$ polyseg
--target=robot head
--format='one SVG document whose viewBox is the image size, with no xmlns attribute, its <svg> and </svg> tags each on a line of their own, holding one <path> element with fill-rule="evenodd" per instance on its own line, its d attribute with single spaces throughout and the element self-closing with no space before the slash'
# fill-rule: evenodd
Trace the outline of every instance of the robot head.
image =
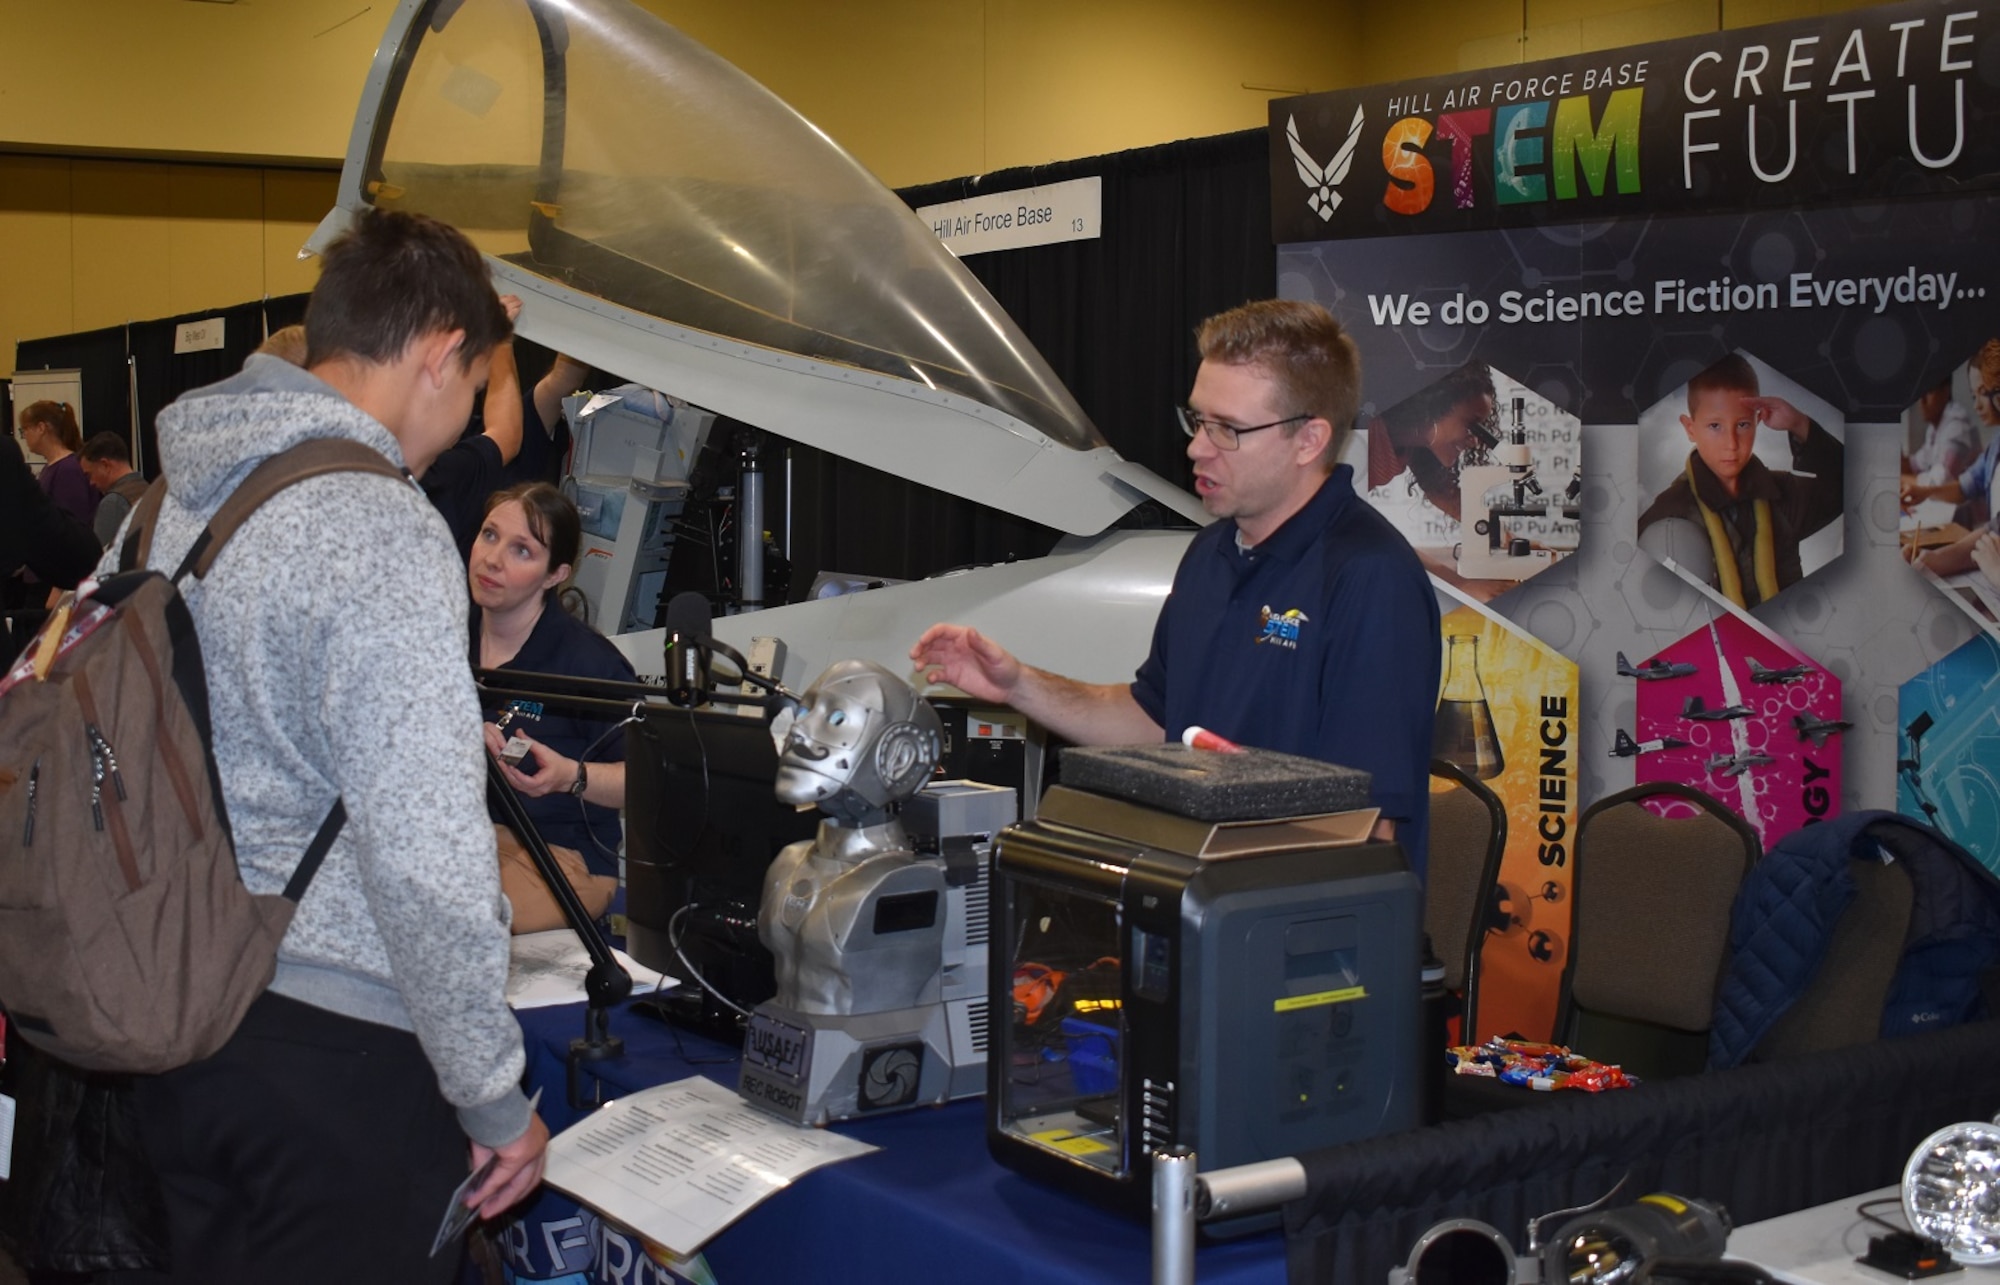
<svg viewBox="0 0 2000 1285">
<path fill-rule="evenodd" d="M 835 820 L 854 825 L 875 824 L 886 818 L 890 806 L 913 795 L 927 782 L 940 757 L 942 730 L 937 713 L 902 680 L 884 667 L 865 661 L 848 660 L 835 663 L 819 675 L 803 696 L 804 704 L 783 732 L 775 791 L 781 802 L 815 804 Z"/>
</svg>

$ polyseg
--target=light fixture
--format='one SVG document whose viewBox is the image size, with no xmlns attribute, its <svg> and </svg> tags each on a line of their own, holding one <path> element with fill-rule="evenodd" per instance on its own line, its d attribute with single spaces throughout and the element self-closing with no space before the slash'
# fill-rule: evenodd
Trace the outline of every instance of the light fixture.
<svg viewBox="0 0 2000 1285">
<path fill-rule="evenodd" d="M 1912 1153 L 1903 1172 L 1901 1195 L 1905 1216 L 1916 1233 L 1939 1242 L 1955 1261 L 1975 1265 L 2000 1263 L 2000 1118 L 1992 1123 L 1970 1122 L 1951 1125 L 1925 1138 Z"/>
<path fill-rule="evenodd" d="M 1433 1226 L 1418 1239 L 1405 1266 L 1390 1270 L 1389 1285 L 1629 1285 L 1649 1279 L 1662 1265 L 1713 1262 L 1721 1258 L 1732 1225 L 1721 1205 L 1657 1192 L 1622 1208 L 1598 1210 L 1595 1205 L 1545 1215 L 1529 1222 L 1527 1254 L 1517 1256 L 1503 1235 L 1491 1226 L 1474 1220 L 1452 1219 Z M 1554 1219 L 1569 1218 L 1545 1245 L 1540 1240 L 1541 1228 Z"/>
</svg>

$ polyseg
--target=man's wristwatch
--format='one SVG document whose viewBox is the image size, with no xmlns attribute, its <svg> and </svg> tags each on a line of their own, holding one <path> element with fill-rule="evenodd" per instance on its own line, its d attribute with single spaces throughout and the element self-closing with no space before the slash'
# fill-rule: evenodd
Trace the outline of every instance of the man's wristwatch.
<svg viewBox="0 0 2000 1285">
<path fill-rule="evenodd" d="M 587 769 L 585 763 L 579 759 L 576 763 L 576 777 L 567 792 L 573 797 L 581 798 L 587 788 L 588 782 Z"/>
</svg>

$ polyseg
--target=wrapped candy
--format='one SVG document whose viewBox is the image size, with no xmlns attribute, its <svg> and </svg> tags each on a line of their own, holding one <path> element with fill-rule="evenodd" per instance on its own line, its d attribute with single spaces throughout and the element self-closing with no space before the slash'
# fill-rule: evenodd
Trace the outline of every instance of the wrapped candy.
<svg viewBox="0 0 2000 1285">
<path fill-rule="evenodd" d="M 1458 1047 L 1447 1050 L 1448 1063 L 1457 1074 L 1481 1076 L 1541 1091 L 1572 1089 L 1593 1092 L 1629 1087 L 1639 1082 L 1614 1065 L 1601 1064 L 1583 1057 L 1562 1046 L 1496 1037 L 1480 1045 Z"/>
</svg>

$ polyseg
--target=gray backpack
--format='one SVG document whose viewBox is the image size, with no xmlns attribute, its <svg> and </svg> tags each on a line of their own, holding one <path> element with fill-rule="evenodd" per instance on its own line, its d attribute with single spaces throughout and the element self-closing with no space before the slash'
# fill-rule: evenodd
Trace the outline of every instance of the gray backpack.
<svg viewBox="0 0 2000 1285">
<path fill-rule="evenodd" d="M 274 975 L 277 950 L 298 903 L 346 818 L 337 798 L 282 895 L 252 895 L 241 882 L 211 747 L 207 682 L 191 613 L 177 588 L 187 574 L 202 578 L 241 523 L 271 495 L 305 478 L 346 470 L 404 476 L 379 454 L 354 441 L 323 439 L 303 443 L 262 462 L 222 505 L 171 577 L 144 568 L 166 484 L 156 481 L 134 511 L 116 573 L 68 612 L 55 615 L 0 684 L 0 1002 L 16 1030 L 37 1047 L 82 1069 L 135 1073 L 159 1072 L 205 1058 L 221 1047 Z"/>
</svg>

